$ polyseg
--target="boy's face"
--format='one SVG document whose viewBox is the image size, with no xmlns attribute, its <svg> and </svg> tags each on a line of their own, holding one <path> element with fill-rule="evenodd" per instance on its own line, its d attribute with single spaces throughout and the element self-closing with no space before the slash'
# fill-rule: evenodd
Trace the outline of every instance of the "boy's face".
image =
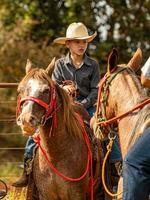
<svg viewBox="0 0 150 200">
<path fill-rule="evenodd" d="M 84 55 L 85 52 L 87 48 L 88 44 L 87 40 L 68 40 L 70 41 L 66 41 L 66 45 L 70 50 L 71 54 L 75 54 L 80 56 Z"/>
</svg>

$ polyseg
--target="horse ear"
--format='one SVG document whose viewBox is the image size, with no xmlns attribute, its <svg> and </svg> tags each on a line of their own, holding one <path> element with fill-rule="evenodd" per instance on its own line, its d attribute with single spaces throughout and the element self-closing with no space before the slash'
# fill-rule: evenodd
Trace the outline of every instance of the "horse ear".
<svg viewBox="0 0 150 200">
<path fill-rule="evenodd" d="M 112 70 L 117 66 L 118 60 L 118 52 L 114 47 L 113 49 L 109 55 L 107 65 L 107 73 L 110 74 L 111 70 Z"/>
<path fill-rule="evenodd" d="M 138 48 L 131 59 L 130 60 L 127 65 L 129 67 L 135 71 L 137 71 L 140 67 L 142 60 L 142 52 L 140 48 Z"/>
<path fill-rule="evenodd" d="M 46 69 L 46 71 L 51 78 L 55 65 L 55 62 L 56 58 L 54 57 L 51 62 Z"/>
<path fill-rule="evenodd" d="M 30 72 L 33 66 L 32 62 L 28 59 L 27 60 L 25 70 L 26 70 L 26 74 L 29 73 L 29 70 Z"/>
</svg>

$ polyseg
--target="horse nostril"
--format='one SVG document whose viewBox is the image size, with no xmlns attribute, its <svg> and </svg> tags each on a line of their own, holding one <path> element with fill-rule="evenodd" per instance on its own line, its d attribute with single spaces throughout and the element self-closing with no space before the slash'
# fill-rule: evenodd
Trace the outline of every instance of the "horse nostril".
<svg viewBox="0 0 150 200">
<path fill-rule="evenodd" d="M 16 121 L 18 126 L 21 126 L 22 124 L 22 122 L 20 116 L 19 116 Z"/>
</svg>

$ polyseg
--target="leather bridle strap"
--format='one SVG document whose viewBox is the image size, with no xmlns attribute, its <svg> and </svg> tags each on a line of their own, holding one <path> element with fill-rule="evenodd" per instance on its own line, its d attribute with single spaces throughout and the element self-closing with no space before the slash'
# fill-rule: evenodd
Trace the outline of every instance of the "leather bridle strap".
<svg viewBox="0 0 150 200">
<path fill-rule="evenodd" d="M 134 111 L 138 109 L 140 109 L 146 105 L 150 103 L 150 99 L 146 99 L 146 100 L 139 104 L 134 107 L 128 111 L 120 115 L 105 121 L 97 122 L 97 124 L 102 126 L 106 126 L 117 121 L 118 120 L 119 120 L 123 118 Z"/>
<path fill-rule="evenodd" d="M 21 111 L 21 105 L 26 101 L 32 101 L 38 104 L 42 107 L 45 108 L 46 112 L 42 119 L 44 119 L 41 121 L 45 122 L 50 116 L 52 112 L 54 117 L 54 118 L 53 122 L 54 120 L 54 128 L 56 125 L 56 110 L 58 99 L 58 95 L 56 91 L 56 89 L 52 84 L 50 81 L 50 94 L 51 92 L 50 99 L 49 104 L 48 104 L 42 100 L 32 96 L 28 96 L 23 98 L 18 97 L 17 107 L 16 112 L 17 118 L 18 116 Z"/>
<path fill-rule="evenodd" d="M 48 104 L 41 100 L 37 98 L 30 96 L 29 97 L 23 98 L 20 100 L 20 104 L 21 104 L 26 101 L 31 101 L 35 102 L 47 110 L 48 110 L 49 106 Z"/>
</svg>

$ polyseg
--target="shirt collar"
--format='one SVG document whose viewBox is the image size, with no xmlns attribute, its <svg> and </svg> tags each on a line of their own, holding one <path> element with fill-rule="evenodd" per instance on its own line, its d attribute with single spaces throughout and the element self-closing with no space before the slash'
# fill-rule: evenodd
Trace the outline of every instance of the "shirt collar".
<svg viewBox="0 0 150 200">
<path fill-rule="evenodd" d="M 83 63 L 87 65 L 87 66 L 91 66 L 91 63 L 89 57 L 88 58 L 87 54 L 85 54 L 84 57 Z M 65 58 L 65 63 L 67 64 L 71 64 L 70 54 L 68 53 Z"/>
</svg>

